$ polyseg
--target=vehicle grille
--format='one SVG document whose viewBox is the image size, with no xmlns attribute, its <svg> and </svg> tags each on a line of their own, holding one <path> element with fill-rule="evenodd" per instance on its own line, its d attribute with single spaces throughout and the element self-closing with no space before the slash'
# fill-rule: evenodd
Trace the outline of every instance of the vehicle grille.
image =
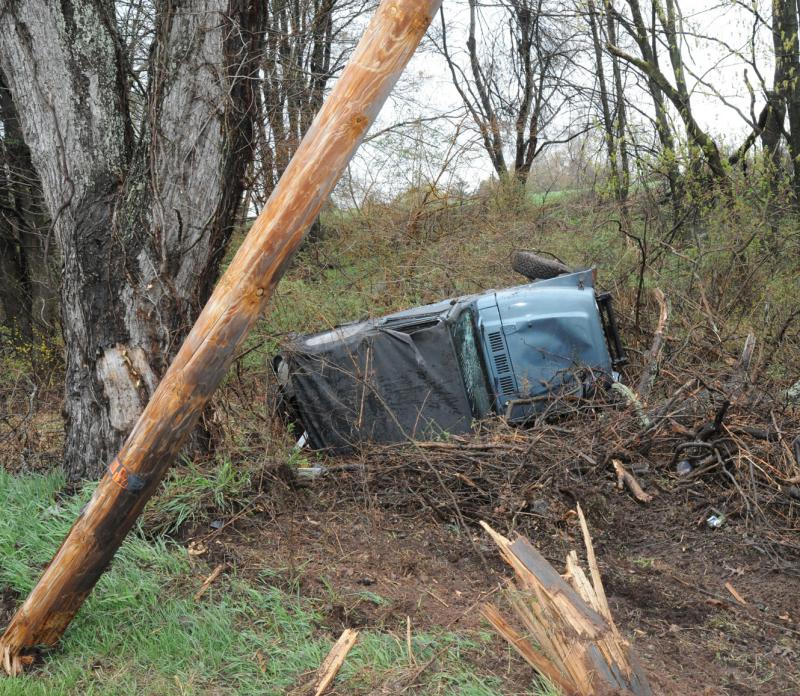
<svg viewBox="0 0 800 696">
<path fill-rule="evenodd" d="M 493 332 L 488 334 L 488 342 L 492 355 L 495 371 L 495 380 L 498 391 L 498 396 L 503 404 L 505 403 L 505 397 L 511 397 L 515 395 L 516 387 L 502 332 Z"/>
<path fill-rule="evenodd" d="M 493 353 L 502 352 L 504 351 L 504 344 L 501 332 L 494 332 L 489 334 L 489 341 L 490 347 Z"/>
</svg>

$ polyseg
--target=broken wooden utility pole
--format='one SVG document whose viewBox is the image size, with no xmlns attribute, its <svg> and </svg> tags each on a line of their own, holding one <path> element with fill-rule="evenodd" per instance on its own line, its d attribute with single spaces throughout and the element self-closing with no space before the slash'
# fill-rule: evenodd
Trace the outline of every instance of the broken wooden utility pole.
<svg viewBox="0 0 800 696">
<path fill-rule="evenodd" d="M 521 536 L 512 542 L 482 522 L 483 526 L 499 547 L 504 558 L 515 571 L 516 582 L 510 584 L 507 598 L 525 632 L 521 634 L 491 603 L 483 608 L 484 615 L 494 627 L 535 670 L 567 696 L 652 696 L 652 691 L 634 650 L 618 631 L 610 611 L 586 521 L 579 505 L 577 509 L 584 540 L 591 581 L 579 564 L 575 551 L 571 551 L 567 559 L 567 574 L 563 578 L 528 541 Z"/>
<path fill-rule="evenodd" d="M 442 0 L 383 0 L 344 72 L 320 110 L 286 170 L 116 458 L 112 462 L 90 500 L 28 598 L 13 617 L 0 641 L 0 662 L 9 674 L 17 674 L 30 659 L 26 652 L 35 647 L 56 644 L 115 553 L 195 425 L 201 411 L 224 376 L 238 348 L 259 315 L 302 240 L 422 38 Z"/>
</svg>

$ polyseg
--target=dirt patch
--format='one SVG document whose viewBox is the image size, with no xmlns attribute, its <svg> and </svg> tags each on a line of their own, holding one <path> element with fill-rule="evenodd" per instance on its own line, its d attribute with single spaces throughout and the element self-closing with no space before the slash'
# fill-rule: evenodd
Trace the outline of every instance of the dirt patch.
<svg viewBox="0 0 800 696">
<path fill-rule="evenodd" d="M 662 492 L 651 505 L 642 506 L 603 480 L 565 491 L 540 492 L 533 542 L 559 569 L 569 548 L 581 549 L 579 528 L 569 510 L 576 496 L 585 504 L 613 612 L 621 629 L 635 645 L 658 694 L 706 694 L 795 694 L 800 692 L 800 616 L 796 599 L 800 594 L 800 579 L 762 550 L 744 523 L 730 522 L 717 531 L 699 524 L 695 506 L 680 492 Z M 468 631 L 486 627 L 478 607 L 494 594 L 507 571 L 481 532 L 470 527 L 466 534 L 453 522 L 443 523 L 432 508 L 402 511 L 380 507 L 379 499 L 365 493 L 360 502 L 352 495 L 355 476 L 344 473 L 315 483 L 278 509 L 267 504 L 216 532 L 204 526 L 193 530 L 192 539 L 207 537 L 209 563 L 228 561 L 243 575 L 319 599 L 323 618 L 319 630 L 334 634 L 344 627 L 372 627 L 404 634 L 407 616 L 416 630 L 446 627 Z M 527 667 L 516 660 L 507 661 L 505 648 L 497 642 L 499 660 L 493 668 L 507 681 L 509 695 L 531 678 Z M 725 587 L 728 582 L 746 602 L 743 606 Z"/>
<path fill-rule="evenodd" d="M 209 543 L 210 561 L 231 563 L 244 575 L 322 600 L 327 625 L 332 631 L 369 626 L 404 630 L 407 616 L 418 629 L 446 626 L 477 628 L 480 622 L 476 605 L 492 592 L 500 578 L 496 573 L 499 566 L 486 572 L 468 540 L 456 528 L 444 526 L 422 515 L 411 517 L 376 509 L 337 506 L 328 508 L 315 494 L 305 494 L 305 503 L 276 516 L 253 515 L 227 528 Z"/>
</svg>

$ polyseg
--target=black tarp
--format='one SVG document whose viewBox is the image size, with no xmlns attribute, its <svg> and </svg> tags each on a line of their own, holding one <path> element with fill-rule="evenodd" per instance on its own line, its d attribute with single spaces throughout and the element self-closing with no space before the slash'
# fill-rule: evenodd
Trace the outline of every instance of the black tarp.
<svg viewBox="0 0 800 696">
<path fill-rule="evenodd" d="M 365 441 L 386 443 L 412 439 L 421 440 L 470 431 L 472 413 L 446 321 L 441 317 L 415 319 L 405 326 L 396 324 L 378 326 L 369 322 L 310 337 L 300 337 L 286 347 L 282 355 L 290 371 L 290 395 L 313 448 L 342 452 Z"/>
</svg>

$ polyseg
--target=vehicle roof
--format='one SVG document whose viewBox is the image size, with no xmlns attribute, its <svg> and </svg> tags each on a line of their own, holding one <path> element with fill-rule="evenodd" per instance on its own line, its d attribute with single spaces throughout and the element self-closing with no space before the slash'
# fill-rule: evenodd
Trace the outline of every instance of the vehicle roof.
<svg viewBox="0 0 800 696">
<path fill-rule="evenodd" d="M 374 329 L 384 329 L 400 328 L 453 318 L 459 315 L 463 309 L 475 303 L 477 308 L 481 308 L 483 300 L 490 303 L 513 302 L 514 296 L 523 293 L 537 293 L 555 289 L 583 287 L 594 287 L 592 269 L 584 269 L 571 273 L 497 290 L 489 289 L 480 293 L 465 295 L 411 308 L 380 317 L 346 323 L 325 331 L 312 334 L 293 336 L 290 342 L 294 347 L 309 350 L 319 349 L 332 342 L 341 341 Z"/>
</svg>

